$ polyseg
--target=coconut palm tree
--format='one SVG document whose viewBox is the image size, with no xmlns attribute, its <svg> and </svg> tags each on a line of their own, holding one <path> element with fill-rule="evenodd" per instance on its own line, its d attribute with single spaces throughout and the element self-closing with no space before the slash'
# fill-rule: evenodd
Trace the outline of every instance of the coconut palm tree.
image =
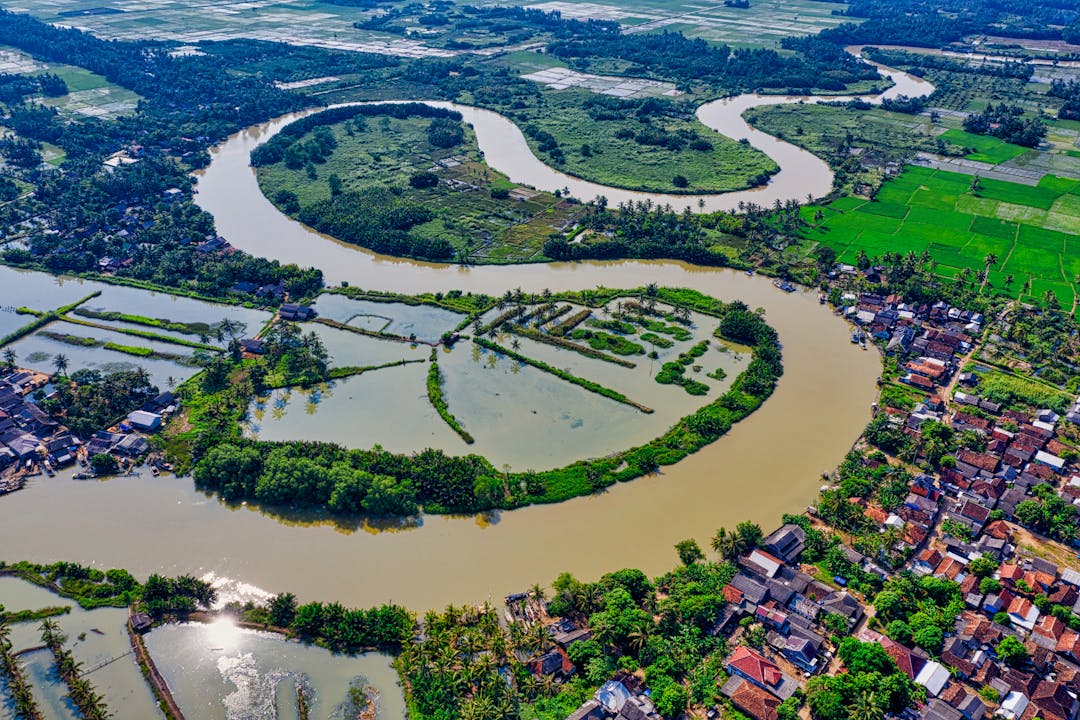
<svg viewBox="0 0 1080 720">
<path fill-rule="evenodd" d="M 17 357 L 16 353 L 13 349 L 9 348 L 3 351 L 3 359 L 6 366 L 9 370 L 14 370 Z"/>
<path fill-rule="evenodd" d="M 68 358 L 62 353 L 56 355 L 53 361 L 53 365 L 55 369 L 55 375 L 58 376 L 65 374 L 68 367 Z"/>
<path fill-rule="evenodd" d="M 849 709 L 849 715 L 852 720 L 884 720 L 885 714 L 883 710 L 877 701 L 876 694 L 871 691 L 864 691 L 855 701 Z"/>
<path fill-rule="evenodd" d="M 711 544 L 712 549 L 724 560 L 732 560 L 737 557 L 738 553 L 737 548 L 737 538 L 734 533 L 730 533 L 724 528 L 719 528 L 712 539 Z"/>
</svg>

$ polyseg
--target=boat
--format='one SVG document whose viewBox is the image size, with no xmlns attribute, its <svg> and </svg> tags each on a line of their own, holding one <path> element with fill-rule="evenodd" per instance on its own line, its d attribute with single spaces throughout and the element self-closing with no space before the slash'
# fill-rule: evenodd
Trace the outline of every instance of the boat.
<svg viewBox="0 0 1080 720">
<path fill-rule="evenodd" d="M 748 277 L 752 277 L 754 275 L 754 271 L 752 268 L 746 270 L 745 273 Z"/>
<path fill-rule="evenodd" d="M 860 344 L 863 340 L 863 333 L 857 329 L 853 331 L 851 337 L 851 344 Z"/>
<path fill-rule="evenodd" d="M 775 280 L 773 284 L 776 287 L 786 292 L 795 292 L 797 288 L 794 284 L 789 281 L 785 280 Z"/>
<path fill-rule="evenodd" d="M 160 473 L 156 465 L 151 465 L 151 474 L 156 477 L 160 475 Z"/>
<path fill-rule="evenodd" d="M 76 480 L 87 480 L 92 479 L 95 477 L 92 473 L 81 472 L 75 473 L 72 477 Z"/>
<path fill-rule="evenodd" d="M 826 304 L 827 300 L 827 296 L 823 293 L 819 293 L 819 294 L 818 298 L 819 304 L 823 305 Z"/>
</svg>

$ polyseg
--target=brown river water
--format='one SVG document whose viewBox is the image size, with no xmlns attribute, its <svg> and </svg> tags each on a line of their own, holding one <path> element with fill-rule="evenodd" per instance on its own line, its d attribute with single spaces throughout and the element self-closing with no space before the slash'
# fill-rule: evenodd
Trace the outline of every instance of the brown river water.
<svg viewBox="0 0 1080 720">
<path fill-rule="evenodd" d="M 621 567 L 639 567 L 655 575 L 677 562 L 673 544 L 687 537 L 697 538 L 704 548 L 716 528 L 751 519 L 769 530 L 785 512 L 800 512 L 814 499 L 823 472 L 836 466 L 868 421 L 880 364 L 877 354 L 850 344 L 847 326 L 809 292 L 782 293 L 765 278 L 674 262 L 634 261 L 479 267 L 445 266 L 379 256 L 318 234 L 278 212 L 262 195 L 247 159 L 251 149 L 289 121 L 281 118 L 234 135 L 213 152 L 213 162 L 199 179 L 197 202 L 216 217 L 219 232 L 235 246 L 256 255 L 322 268 L 328 282 L 406 293 L 456 289 L 497 294 L 518 286 L 528 291 L 637 286 L 648 283 L 693 288 L 714 296 L 763 308 L 783 342 L 785 373 L 772 399 L 716 443 L 657 475 L 615 487 L 599 495 L 480 517 L 425 516 L 403 527 L 375 527 L 368 523 L 341 525 L 320 517 L 270 516 L 247 506 L 231 507 L 195 491 L 189 478 L 141 476 L 79 483 L 64 477 L 33 479 L 26 489 L 0 499 L 0 526 L 5 558 L 41 561 L 60 559 L 127 568 L 140 577 L 152 572 L 209 574 L 272 592 L 291 590 L 304 599 L 338 600 L 358 607 L 391 600 L 418 609 L 497 598 L 537 582 L 547 583 L 564 570 L 588 579 Z M 794 198 L 823 193 L 819 176 L 795 159 L 777 177 Z M 488 163 L 505 172 L 511 157 L 486 151 Z M 732 99 L 730 121 L 755 102 Z M 485 130 L 476 127 L 483 148 Z"/>
</svg>

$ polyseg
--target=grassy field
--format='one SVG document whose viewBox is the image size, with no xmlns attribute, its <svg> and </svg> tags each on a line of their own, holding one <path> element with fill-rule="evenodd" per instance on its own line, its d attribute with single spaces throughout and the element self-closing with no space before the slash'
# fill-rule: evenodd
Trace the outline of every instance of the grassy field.
<svg viewBox="0 0 1080 720">
<path fill-rule="evenodd" d="M 329 176 L 337 174 L 347 191 L 373 186 L 407 188 L 410 195 L 435 211 L 436 218 L 411 230 L 416 235 L 446 238 L 472 262 L 518 262 L 538 259 L 547 236 L 576 218 L 581 206 L 566 206 L 549 193 L 538 193 L 526 200 L 492 198 L 492 189 L 510 190 L 518 187 L 482 162 L 472 131 L 466 128 L 466 142 L 447 150 L 430 145 L 426 133 L 430 120 L 415 118 L 402 120 L 380 117 L 367 119 L 367 130 L 348 132 L 345 123 L 330 126 L 338 145 L 324 164 L 316 165 L 317 177 L 311 179 L 304 169 L 290 170 L 282 162 L 258 169 L 258 178 L 264 193 L 272 199 L 279 190 L 293 191 L 303 206 L 330 197 Z M 413 189 L 407 184 L 411 175 L 432 170 L 442 180 L 435 188 Z M 458 183 L 453 189 L 446 181 Z"/>
<path fill-rule="evenodd" d="M 648 124 L 668 135 L 683 131 L 692 132 L 713 146 L 711 150 L 699 151 L 686 146 L 678 150 L 652 145 L 643 145 L 633 138 L 623 139 L 616 137 L 618 130 L 640 132 L 647 126 L 637 119 L 595 120 L 582 104 L 594 95 L 587 90 L 548 91 L 541 107 L 524 111 L 518 120 L 520 125 L 532 124 L 555 137 L 565 157 L 565 162 L 553 162 L 548 154 L 540 151 L 535 140 L 529 139 L 534 152 L 560 170 L 601 184 L 633 189 L 664 192 L 725 192 L 753 186 L 753 179 L 776 170 L 776 164 L 761 152 L 707 128 L 695 119 L 657 118 Z M 684 176 L 690 185 L 681 190 L 672 183 L 676 175 Z M 583 144 L 589 147 L 589 155 L 583 152 Z"/>
<path fill-rule="evenodd" d="M 72 116 L 86 116 L 108 118 L 133 112 L 140 98 L 137 94 L 110 82 L 101 76 L 79 67 L 38 61 L 23 52 L 12 48 L 0 47 L 0 72 L 32 75 L 50 72 L 62 78 L 68 86 L 69 94 L 56 98 L 40 98 L 39 102 L 56 108 L 59 112 Z"/>
<path fill-rule="evenodd" d="M 808 240 L 835 248 L 842 262 L 855 263 L 861 249 L 872 258 L 888 252 L 928 252 L 937 263 L 938 275 L 954 278 L 965 268 L 981 274 L 988 254 L 996 255 L 998 262 L 989 271 L 988 289 L 1033 302 L 1051 290 L 1066 309 L 1073 306 L 1080 284 L 1080 181 L 1047 176 L 1035 187 L 982 178 L 978 191 L 971 191 L 971 176 L 910 166 L 898 177 L 885 183 L 873 202 L 847 196 L 826 206 L 804 209 L 809 221 L 819 209 L 825 217 L 804 233 Z"/>
</svg>

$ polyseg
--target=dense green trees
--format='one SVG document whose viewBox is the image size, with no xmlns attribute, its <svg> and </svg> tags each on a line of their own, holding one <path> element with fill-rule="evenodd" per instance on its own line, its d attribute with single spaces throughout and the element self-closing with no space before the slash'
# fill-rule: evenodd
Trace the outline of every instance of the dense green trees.
<svg viewBox="0 0 1080 720">
<path fill-rule="evenodd" d="M 877 643 L 867 643 L 848 637 L 841 642 L 838 653 L 848 672 L 830 676 L 818 676 L 811 679 L 806 686 L 808 704 L 815 720 L 864 720 L 868 717 L 881 717 L 886 713 L 900 713 L 915 702 L 925 698 L 925 690 L 918 686 L 899 669 L 893 659 Z"/>
<path fill-rule="evenodd" d="M 470 511 L 482 509 L 474 491 L 483 478 L 497 473 L 485 460 L 476 456 L 450 457 L 437 450 L 427 450 L 411 455 L 395 455 L 384 450 L 348 451 L 334 445 L 315 443 L 254 443 L 240 441 L 219 444 L 211 448 L 194 467 L 194 479 L 200 487 L 220 492 L 227 500 L 254 499 L 272 506 L 317 507 L 344 514 L 408 515 L 416 512 L 419 502 L 433 511 Z"/>
<path fill-rule="evenodd" d="M 990 105 L 980 113 L 969 115 L 963 122 L 964 130 L 972 133 L 990 135 L 1011 143 L 1028 147 L 1036 147 L 1046 135 L 1048 126 L 1039 118 L 1025 119 L 1023 108 L 1002 103 L 998 105 Z"/>
<path fill-rule="evenodd" d="M 804 44 L 792 47 L 799 54 L 783 55 L 773 50 L 744 48 L 733 49 L 725 45 L 711 44 L 701 39 L 690 39 L 680 33 L 665 32 L 661 33 L 601 33 L 555 41 L 548 45 L 548 52 L 583 69 L 590 69 L 594 63 L 618 60 L 630 63 L 633 72 L 674 81 L 681 86 L 705 85 L 733 93 L 765 88 L 774 89 L 807 90 L 814 88 L 841 90 L 851 83 L 879 77 L 873 68 L 827 45 Z"/>
<path fill-rule="evenodd" d="M 1022 501 L 1016 506 L 1015 515 L 1016 521 L 1037 531 L 1063 541 L 1073 540 L 1080 534 L 1080 530 L 1077 526 L 1077 510 L 1075 506 L 1060 497 L 1052 485 L 1043 483 L 1032 488 L 1033 498 Z"/>
<path fill-rule="evenodd" d="M 103 374 L 96 370 L 84 369 L 75 371 L 65 382 L 57 383 L 55 393 L 49 397 L 38 400 L 40 406 L 54 418 L 66 425 L 77 437 L 86 438 L 124 418 L 128 413 L 139 408 L 149 398 L 157 394 L 158 389 L 150 383 L 148 374 L 143 368 L 133 370 L 124 370 Z"/>
</svg>

